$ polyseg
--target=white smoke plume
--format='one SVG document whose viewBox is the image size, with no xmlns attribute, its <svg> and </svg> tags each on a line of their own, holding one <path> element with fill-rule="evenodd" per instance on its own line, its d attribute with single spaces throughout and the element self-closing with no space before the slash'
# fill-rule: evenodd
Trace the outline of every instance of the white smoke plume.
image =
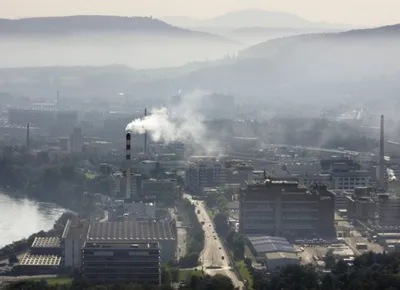
<svg viewBox="0 0 400 290">
<path fill-rule="evenodd" d="M 206 128 L 204 124 L 204 117 L 199 111 L 203 97 L 205 93 L 200 91 L 197 91 L 189 94 L 182 95 L 180 101 L 176 104 L 167 107 L 168 109 L 164 107 L 160 108 L 153 108 L 148 116 L 134 120 L 126 126 L 126 130 L 134 133 L 141 134 L 147 132 L 154 141 L 160 141 L 162 140 L 167 143 L 178 141 L 188 144 L 199 146 L 208 153 L 215 152 L 215 146 L 213 142 L 207 139 Z"/>
</svg>

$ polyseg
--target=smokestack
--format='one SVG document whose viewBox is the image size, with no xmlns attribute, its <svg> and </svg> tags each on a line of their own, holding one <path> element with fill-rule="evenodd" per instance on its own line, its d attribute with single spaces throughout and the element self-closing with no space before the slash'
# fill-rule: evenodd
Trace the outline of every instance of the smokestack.
<svg viewBox="0 0 400 290">
<path fill-rule="evenodd" d="M 385 179 L 385 165 L 384 146 L 384 115 L 381 115 L 380 128 L 380 146 L 379 165 L 379 185 L 380 189 L 384 189 L 386 188 Z"/>
<path fill-rule="evenodd" d="M 144 153 L 146 156 L 147 152 L 147 131 L 145 131 L 144 136 Z M 148 116 L 147 115 L 147 108 L 145 108 L 144 113 L 144 117 Z"/>
<path fill-rule="evenodd" d="M 126 161 L 127 165 L 126 176 L 126 193 L 125 197 L 128 198 L 132 197 L 131 196 L 131 134 L 132 133 L 128 132 L 126 134 Z"/>
<path fill-rule="evenodd" d="M 56 105 L 57 109 L 60 109 L 60 95 L 58 90 L 57 89 L 57 94 Z"/>
<path fill-rule="evenodd" d="M 26 141 L 26 145 L 27 153 L 31 152 L 30 151 L 30 123 L 27 123 Z"/>
</svg>

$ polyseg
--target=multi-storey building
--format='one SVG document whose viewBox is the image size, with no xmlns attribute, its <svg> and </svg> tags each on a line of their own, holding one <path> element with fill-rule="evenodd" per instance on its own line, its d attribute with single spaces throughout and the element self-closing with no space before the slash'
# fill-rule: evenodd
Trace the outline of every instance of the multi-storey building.
<svg viewBox="0 0 400 290">
<path fill-rule="evenodd" d="M 160 285 L 161 281 L 161 273 L 160 250 L 159 246 L 157 242 L 141 243 L 131 240 L 124 241 L 106 241 L 86 242 L 82 250 L 82 271 L 83 277 L 90 281 L 118 283 L 124 283 L 128 282 L 133 283 L 151 285 Z"/>
<path fill-rule="evenodd" d="M 385 226 L 399 226 L 400 224 L 400 199 L 398 198 L 394 198 L 389 196 L 389 194 L 380 194 L 379 197 L 378 213 L 379 217 L 379 224 Z"/>
<path fill-rule="evenodd" d="M 157 202 L 173 202 L 177 198 L 178 194 L 178 188 L 176 180 L 162 180 L 150 179 L 142 182 L 142 191 L 144 196 L 151 196 L 155 197 Z"/>
<path fill-rule="evenodd" d="M 299 183 L 307 187 L 310 187 L 314 185 L 324 185 L 331 189 L 332 185 L 331 175 L 326 173 L 319 173 L 317 174 L 309 174 L 301 175 L 297 176 Z"/>
<path fill-rule="evenodd" d="M 332 183 L 332 188 L 335 189 L 341 189 L 346 190 L 353 189 L 359 187 L 368 187 L 370 183 L 370 174 L 368 171 L 362 170 L 356 170 L 354 171 L 335 171 L 331 173 Z"/>
<path fill-rule="evenodd" d="M 185 188 L 189 191 L 198 194 L 202 193 L 203 189 L 209 187 L 215 187 L 220 186 L 226 184 L 226 169 L 216 158 L 212 157 L 205 156 L 201 157 L 197 156 L 191 158 L 185 170 Z"/>
<path fill-rule="evenodd" d="M 164 263 L 175 261 L 176 245 L 176 228 L 174 222 L 167 220 L 157 220 L 153 218 L 149 218 L 145 219 L 132 219 L 131 221 L 107 222 L 92 222 L 90 225 L 87 237 L 87 242 L 97 243 L 102 242 L 136 243 L 149 243 L 158 242 L 160 250 L 160 254 L 161 258 Z"/>
<path fill-rule="evenodd" d="M 255 181 L 251 184 L 247 184 L 247 188 L 241 191 L 239 199 L 240 217 L 240 232 L 247 235 L 261 234 L 275 236 L 289 236 L 287 237 L 312 235 L 317 232 L 322 235 L 329 235 L 334 233 L 334 219 L 335 195 L 324 186 L 316 186 L 310 189 L 299 186 L 297 181 L 274 178 L 275 179 L 265 179 L 261 181 Z"/>
</svg>

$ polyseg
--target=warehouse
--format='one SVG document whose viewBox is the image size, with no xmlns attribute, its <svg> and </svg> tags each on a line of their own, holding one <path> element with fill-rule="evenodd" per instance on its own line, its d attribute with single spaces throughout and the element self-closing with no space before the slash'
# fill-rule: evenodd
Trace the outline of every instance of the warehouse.
<svg viewBox="0 0 400 290">
<path fill-rule="evenodd" d="M 251 235 L 247 236 L 249 247 L 256 259 L 260 262 L 265 261 L 266 254 L 279 252 L 282 253 L 295 253 L 295 249 L 285 238 L 277 237 L 273 237 L 262 235 Z"/>
<path fill-rule="evenodd" d="M 266 253 L 265 256 L 265 260 L 268 272 L 269 271 L 275 271 L 286 266 L 291 265 L 299 265 L 300 263 L 299 257 L 298 257 L 296 253 L 278 252 L 272 252 L 270 253 Z"/>
</svg>

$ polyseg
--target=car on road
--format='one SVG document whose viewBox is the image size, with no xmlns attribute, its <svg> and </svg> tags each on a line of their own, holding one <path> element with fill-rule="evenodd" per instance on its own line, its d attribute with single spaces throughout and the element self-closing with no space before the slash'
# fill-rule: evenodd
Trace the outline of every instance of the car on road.
<svg viewBox="0 0 400 290">
<path fill-rule="evenodd" d="M 219 251 L 220 250 L 223 248 L 219 247 Z"/>
<path fill-rule="evenodd" d="M 222 256 L 221 259 L 224 260 L 224 256 Z"/>
</svg>

